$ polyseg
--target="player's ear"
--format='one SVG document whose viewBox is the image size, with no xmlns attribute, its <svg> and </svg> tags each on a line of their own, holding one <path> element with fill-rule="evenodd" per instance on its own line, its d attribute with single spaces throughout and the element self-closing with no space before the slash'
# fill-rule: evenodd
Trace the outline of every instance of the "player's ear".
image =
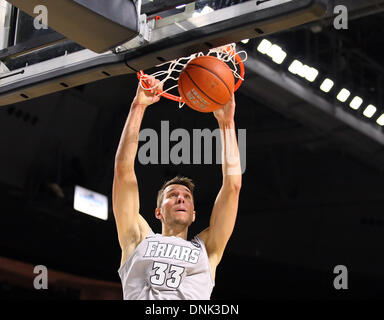
<svg viewBox="0 0 384 320">
<path fill-rule="evenodd" d="M 161 219 L 161 208 L 156 208 L 155 211 L 155 216 L 157 219 Z"/>
<path fill-rule="evenodd" d="M 195 220 L 196 215 L 196 211 L 194 209 L 193 214 L 192 222 L 196 221 Z"/>
</svg>

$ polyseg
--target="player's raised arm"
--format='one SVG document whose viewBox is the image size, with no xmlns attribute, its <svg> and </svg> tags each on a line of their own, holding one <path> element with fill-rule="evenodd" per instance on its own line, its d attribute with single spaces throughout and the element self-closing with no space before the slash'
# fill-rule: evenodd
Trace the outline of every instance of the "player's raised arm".
<svg viewBox="0 0 384 320">
<path fill-rule="evenodd" d="M 155 90 L 149 91 L 142 89 L 139 84 L 136 95 L 132 103 L 120 140 L 115 159 L 113 187 L 113 210 L 117 227 L 119 242 L 122 249 L 122 263 L 126 260 L 140 242 L 150 231 L 148 224 L 139 213 L 139 196 L 138 185 L 134 169 L 134 165 L 138 147 L 138 141 L 140 128 L 144 113 L 147 107 L 151 104 L 157 102 L 160 98 L 155 95 Z M 147 83 L 152 87 L 159 81 L 149 77 Z"/>
<path fill-rule="evenodd" d="M 215 268 L 220 261 L 227 243 L 232 233 L 235 224 L 238 208 L 239 197 L 242 181 L 239 151 L 236 137 L 234 120 L 235 106 L 234 94 L 225 107 L 214 112 L 214 115 L 218 122 L 221 131 L 222 153 L 222 168 L 223 178 L 222 185 L 215 202 L 210 219 L 209 227 L 203 231 L 200 235 L 205 243 L 207 250 L 211 266 L 214 272 Z"/>
</svg>

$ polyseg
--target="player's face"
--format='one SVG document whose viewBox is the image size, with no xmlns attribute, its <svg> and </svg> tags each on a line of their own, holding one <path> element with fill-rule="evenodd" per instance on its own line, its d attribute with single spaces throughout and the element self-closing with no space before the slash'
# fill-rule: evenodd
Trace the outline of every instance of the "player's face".
<svg viewBox="0 0 384 320">
<path fill-rule="evenodd" d="M 161 212 L 165 223 L 174 223 L 181 224 L 189 226 L 195 219 L 195 215 L 193 199 L 191 192 L 187 187 L 183 185 L 179 185 L 175 184 L 169 186 L 164 190 L 162 206 L 161 207 Z"/>
</svg>

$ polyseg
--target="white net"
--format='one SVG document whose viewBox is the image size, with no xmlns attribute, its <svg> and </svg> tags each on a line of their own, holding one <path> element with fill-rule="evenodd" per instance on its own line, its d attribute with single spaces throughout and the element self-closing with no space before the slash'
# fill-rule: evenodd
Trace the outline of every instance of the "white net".
<svg viewBox="0 0 384 320">
<path fill-rule="evenodd" d="M 215 56 L 226 63 L 231 69 L 235 79 L 244 80 L 241 74 L 239 64 L 247 59 L 247 55 L 246 51 L 242 51 L 236 52 L 236 44 L 232 43 L 227 45 L 211 49 L 205 54 L 201 52 L 193 54 L 188 57 L 183 57 L 157 65 L 156 67 L 161 67 L 169 64 L 168 69 L 160 70 L 149 75 L 161 81 L 153 87 L 144 87 L 142 80 L 145 79 L 146 74 L 144 74 L 141 70 L 139 82 L 141 87 L 147 90 L 151 90 L 156 88 L 162 84 L 163 86 L 163 91 L 157 95 L 163 95 L 178 86 L 177 82 L 181 72 L 191 60 L 201 56 L 209 56 L 207 55 Z M 179 108 L 181 108 L 184 104 L 181 97 L 175 96 L 170 97 L 166 95 L 164 96 L 179 102 Z M 165 89 L 166 83 L 166 82 L 170 80 L 177 83 L 166 88 Z"/>
</svg>

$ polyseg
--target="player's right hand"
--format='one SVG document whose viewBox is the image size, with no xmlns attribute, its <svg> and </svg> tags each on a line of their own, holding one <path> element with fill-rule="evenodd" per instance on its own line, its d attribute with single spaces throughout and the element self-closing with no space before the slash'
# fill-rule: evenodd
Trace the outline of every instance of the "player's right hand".
<svg viewBox="0 0 384 320">
<path fill-rule="evenodd" d="M 148 106 L 159 101 L 160 100 L 160 96 L 156 95 L 163 90 L 163 86 L 161 82 L 160 84 L 160 80 L 156 79 L 152 76 L 146 76 L 143 79 L 146 83 L 149 88 L 154 88 L 148 90 L 141 87 L 140 83 L 139 82 L 136 94 L 136 95 L 133 101 L 134 104 L 142 105 L 144 106 Z"/>
</svg>

